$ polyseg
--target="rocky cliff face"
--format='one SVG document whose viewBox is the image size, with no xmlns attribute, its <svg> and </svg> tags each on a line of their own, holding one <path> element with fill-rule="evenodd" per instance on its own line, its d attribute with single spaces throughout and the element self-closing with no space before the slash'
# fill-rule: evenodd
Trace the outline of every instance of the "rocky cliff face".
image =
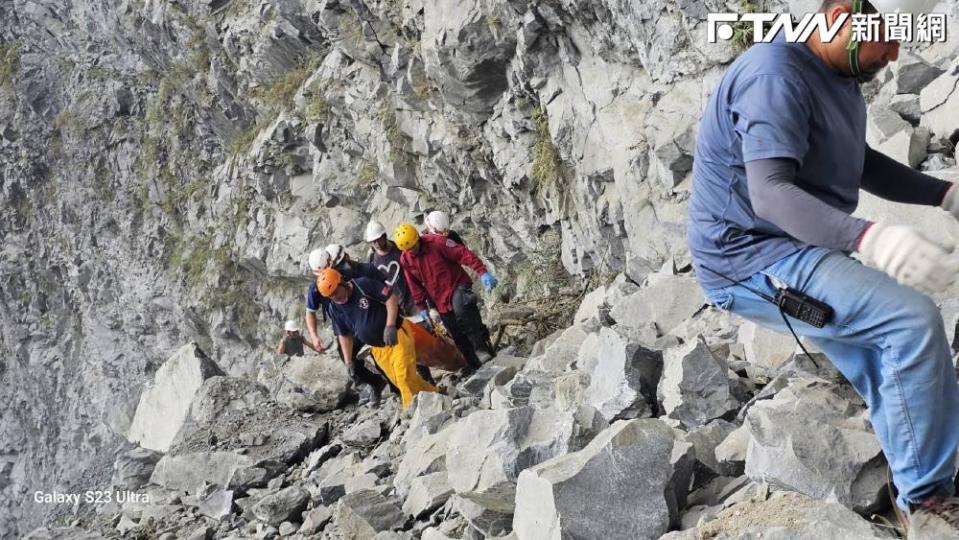
<svg viewBox="0 0 959 540">
<path fill-rule="evenodd" d="M 448 0 L 306 0 L 56 1 L 12 0 L 0 5 L 0 318 L 0 535 L 15 536 L 51 518 L 51 507 L 29 503 L 34 489 L 80 491 L 107 486 L 116 449 L 123 445 L 144 386 L 176 346 L 196 339 L 228 375 L 255 377 L 283 319 L 301 317 L 306 251 L 327 243 L 360 244 L 363 226 L 372 215 L 393 226 L 434 207 L 451 210 L 454 225 L 510 285 L 510 298 L 538 294 L 555 275 L 609 275 L 621 271 L 638 284 L 654 269 L 682 270 L 689 264 L 682 233 L 696 124 L 707 95 L 738 48 L 728 43 L 706 44 L 706 14 L 731 8 L 714 0 L 669 2 Z M 917 51 L 868 90 L 878 109 L 897 113 L 874 123 L 871 144 L 910 149 L 900 158 L 930 169 L 952 168 L 957 101 L 955 55 L 959 45 L 954 31 L 948 42 Z M 766 11 L 808 10 L 810 1 L 765 4 Z"/>
</svg>

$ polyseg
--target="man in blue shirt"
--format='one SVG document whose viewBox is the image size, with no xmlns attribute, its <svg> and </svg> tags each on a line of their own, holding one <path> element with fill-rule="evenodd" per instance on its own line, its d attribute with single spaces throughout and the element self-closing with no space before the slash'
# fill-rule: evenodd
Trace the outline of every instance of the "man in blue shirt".
<svg viewBox="0 0 959 540">
<path fill-rule="evenodd" d="M 732 64 L 711 96 L 703 116 L 695 153 L 693 189 L 689 205 L 688 240 L 698 281 L 712 304 L 784 333 L 788 329 L 778 308 L 755 293 L 773 297 L 779 288 L 788 287 L 829 304 L 835 312 L 832 321 L 821 329 L 792 319 L 792 327 L 823 350 L 864 398 L 899 492 L 898 505 L 910 513 L 911 532 L 924 531 L 932 537 L 955 538 L 959 512 L 953 486 L 959 431 L 959 390 L 940 313 L 934 303 L 921 292 L 940 292 L 951 284 L 959 267 L 957 260 L 936 243 L 935 232 L 853 218 L 860 188 L 895 202 L 940 206 L 959 218 L 959 200 L 954 185 L 922 174 L 866 146 L 866 108 L 859 85 L 898 58 L 898 42 L 862 42 L 847 48 L 852 36 L 848 20 L 836 40 L 824 43 L 816 33 L 805 43 L 786 43 L 782 36 L 771 44 L 756 44 Z M 856 10 L 875 11 L 875 6 L 855 0 L 826 0 L 821 9 L 831 22 Z M 869 268 L 848 256 L 857 251 L 879 269 Z M 885 10 L 916 2 L 874 1 Z"/>
<path fill-rule="evenodd" d="M 336 269 L 329 268 L 323 271 L 317 279 L 317 287 L 321 295 L 331 300 L 330 307 L 334 332 L 339 341 L 344 361 L 348 366 L 352 365 L 355 340 L 359 340 L 371 346 L 374 359 L 381 370 L 400 391 L 403 409 L 408 407 L 416 393 L 423 391 L 437 392 L 436 387 L 423 380 L 417 372 L 415 348 L 411 324 L 399 315 L 398 295 L 382 281 L 361 277 L 346 282 Z"/>
</svg>

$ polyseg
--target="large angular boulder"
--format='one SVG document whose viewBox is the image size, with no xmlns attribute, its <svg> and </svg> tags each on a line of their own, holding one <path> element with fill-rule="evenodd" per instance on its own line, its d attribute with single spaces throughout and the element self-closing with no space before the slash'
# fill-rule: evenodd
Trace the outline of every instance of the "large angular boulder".
<svg viewBox="0 0 959 540">
<path fill-rule="evenodd" d="M 698 311 L 706 303 L 701 289 L 693 278 L 682 276 L 667 276 L 650 286 L 641 289 L 618 301 L 610 312 L 610 316 L 617 324 L 640 329 L 647 323 L 654 323 L 661 334 L 665 334 Z"/>
<path fill-rule="evenodd" d="M 577 359 L 579 350 L 583 341 L 589 334 L 579 326 L 571 326 L 562 332 L 545 350 L 543 354 L 532 358 L 526 363 L 526 369 L 553 372 L 562 372 Z"/>
<path fill-rule="evenodd" d="M 892 66 L 896 74 L 896 94 L 918 94 L 930 83 L 943 74 L 944 70 L 927 62 L 920 56 L 911 52 L 904 52 Z"/>
<path fill-rule="evenodd" d="M 135 490 L 147 483 L 158 461 L 163 457 L 161 453 L 141 447 L 137 447 L 119 455 L 114 463 L 114 472 L 112 480 L 112 485 L 117 488 Z"/>
<path fill-rule="evenodd" d="M 586 391 L 587 404 L 595 408 L 609 421 L 617 419 L 647 416 L 652 412 L 651 404 L 655 403 L 657 386 L 662 371 L 663 361 L 661 353 L 647 348 L 630 339 L 614 329 L 604 328 L 600 330 L 596 364 L 590 376 L 590 384 Z"/>
<path fill-rule="evenodd" d="M 930 138 L 929 129 L 924 127 L 915 128 L 898 114 L 887 106 L 877 104 L 870 107 L 868 117 L 867 142 L 875 149 L 910 167 L 917 167 L 927 156 L 927 149 Z"/>
<path fill-rule="evenodd" d="M 217 376 L 206 380 L 197 391 L 191 406 L 190 413 L 192 420 L 198 424 L 212 422 L 220 415 L 227 411 L 241 411 L 253 409 L 269 400 L 268 390 L 263 386 L 246 377 L 239 377 Z"/>
<path fill-rule="evenodd" d="M 156 465 L 150 478 L 151 482 L 171 490 L 177 490 L 193 492 L 200 486 L 205 483 L 224 488 L 228 486 L 236 471 L 252 466 L 254 462 L 247 456 L 228 451 L 215 451 L 213 452 L 196 452 L 177 455 L 165 455 Z"/>
<path fill-rule="evenodd" d="M 446 458 L 449 441 L 456 428 L 455 424 L 448 426 L 434 434 L 425 436 L 419 439 L 407 441 L 406 451 L 399 464 L 393 483 L 397 493 L 400 497 L 404 497 L 408 494 L 413 481 L 416 477 L 447 470 Z"/>
<path fill-rule="evenodd" d="M 285 386 L 281 388 L 277 397 L 278 401 L 298 410 L 317 412 L 325 412 L 335 410 L 348 395 L 351 384 L 348 373 L 343 363 L 330 354 L 299 357 L 288 363 L 284 369 Z"/>
<path fill-rule="evenodd" d="M 507 514 L 513 511 L 516 477 L 522 470 L 546 460 L 581 448 L 592 435 L 593 423 L 585 427 L 574 412 L 522 407 L 515 409 L 476 411 L 456 424 L 447 449 L 446 462 L 450 483 L 457 494 L 490 510 Z"/>
<path fill-rule="evenodd" d="M 739 403 L 731 396 L 726 363 L 713 355 L 703 338 L 699 338 L 682 346 L 669 349 L 664 353 L 664 361 L 663 374 L 659 384 L 657 394 L 663 410 L 669 418 L 679 420 L 685 427 L 694 427 L 701 426 L 734 410 Z"/>
<path fill-rule="evenodd" d="M 380 532 L 401 529 L 407 520 L 404 515 L 394 502 L 375 491 L 367 489 L 348 494 L 339 500 L 334 511 L 334 520 L 344 538 L 348 540 L 359 540 L 372 538 Z"/>
<path fill-rule="evenodd" d="M 747 413 L 745 425 L 750 435 L 746 457 L 745 474 L 755 481 L 764 481 L 822 500 L 834 500 L 860 513 L 874 511 L 885 495 L 886 463 L 877 439 L 871 428 L 864 404 L 851 388 L 816 379 L 796 379 L 772 398 L 755 403 Z"/>
<path fill-rule="evenodd" d="M 414 518 L 419 518 L 438 508 L 444 504 L 454 492 L 449 482 L 448 476 L 444 471 L 415 478 L 412 482 L 410 492 L 403 504 L 403 511 L 408 515 Z"/>
<path fill-rule="evenodd" d="M 678 522 L 680 510 L 684 505 L 693 465 L 692 445 L 682 440 L 677 431 L 657 419 L 618 421 L 601 433 L 581 451 L 552 459 L 524 471 L 519 475 L 513 529 L 519 540 L 577 538 L 632 539 L 656 539 Z"/>
<path fill-rule="evenodd" d="M 927 127 L 939 138 L 950 138 L 959 128 L 959 87 L 959 58 L 952 63 L 952 64 L 943 74 L 924 87 L 920 94 L 920 102 L 923 115 L 921 120 L 922 124 Z"/>
<path fill-rule="evenodd" d="M 286 521 L 299 521 L 301 514 L 306 507 L 310 499 L 310 493 L 301 486 L 295 485 L 281 490 L 276 493 L 265 496 L 252 506 L 251 513 L 259 520 L 275 527 Z"/>
<path fill-rule="evenodd" d="M 163 452 L 168 451 L 176 436 L 187 419 L 194 396 L 206 379 L 223 374 L 222 370 L 202 351 L 196 343 L 191 343 L 178 349 L 156 372 L 151 386 L 142 393 L 133 420 L 127 433 L 128 440 L 148 449 Z"/>
<path fill-rule="evenodd" d="M 784 364 L 793 354 L 797 347 L 795 340 L 791 335 L 784 334 L 768 329 L 750 321 L 744 321 L 739 330 L 738 338 L 744 349 L 745 359 L 749 362 L 763 367 L 775 369 Z"/>
</svg>

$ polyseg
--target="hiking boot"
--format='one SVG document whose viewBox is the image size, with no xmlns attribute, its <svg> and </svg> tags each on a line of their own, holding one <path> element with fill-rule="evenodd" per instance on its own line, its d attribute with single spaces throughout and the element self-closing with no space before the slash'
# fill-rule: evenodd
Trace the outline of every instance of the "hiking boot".
<svg viewBox="0 0 959 540">
<path fill-rule="evenodd" d="M 910 506 L 908 522 L 909 526 L 907 539 L 912 540 L 950 540 L 959 539 L 959 498 L 949 496 L 935 495 L 927 498 L 921 502 Z"/>
</svg>

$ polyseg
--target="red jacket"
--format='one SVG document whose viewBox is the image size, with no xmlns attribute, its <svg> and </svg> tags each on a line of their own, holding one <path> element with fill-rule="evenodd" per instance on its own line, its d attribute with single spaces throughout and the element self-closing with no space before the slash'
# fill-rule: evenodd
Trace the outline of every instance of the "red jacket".
<svg viewBox="0 0 959 540">
<path fill-rule="evenodd" d="M 418 309 L 424 309 L 428 298 L 440 313 L 452 312 L 452 295 L 456 288 L 462 285 L 468 286 L 473 282 L 461 266 L 468 266 L 480 275 L 487 271 L 482 261 L 472 252 L 460 244 L 445 237 L 434 235 L 422 235 L 419 240 L 419 252 L 414 254 L 412 250 L 403 252 L 401 256 L 401 265 L 410 291 Z"/>
</svg>

